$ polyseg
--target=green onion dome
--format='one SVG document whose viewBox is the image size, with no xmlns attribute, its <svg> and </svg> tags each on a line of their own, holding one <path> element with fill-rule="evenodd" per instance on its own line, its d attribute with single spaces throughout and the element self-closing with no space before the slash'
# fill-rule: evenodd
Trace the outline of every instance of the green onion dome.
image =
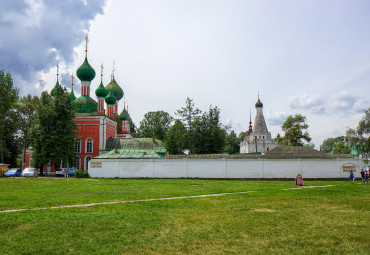
<svg viewBox="0 0 370 255">
<path fill-rule="evenodd" d="M 56 95 L 57 87 L 60 86 L 58 80 L 57 81 L 53 89 L 52 89 L 50 94 L 53 96 L 55 96 Z"/>
<path fill-rule="evenodd" d="M 123 109 L 123 110 L 119 116 L 122 121 L 127 121 L 131 124 L 132 124 L 132 120 L 129 114 L 126 109 Z"/>
<path fill-rule="evenodd" d="M 105 98 L 105 102 L 109 105 L 113 105 L 115 104 L 117 100 L 115 96 L 114 95 L 112 90 L 110 90 L 108 94 Z"/>
<path fill-rule="evenodd" d="M 72 101 L 76 100 L 77 99 L 73 91 L 73 89 L 70 94 L 70 97 Z"/>
<path fill-rule="evenodd" d="M 82 81 L 87 81 L 91 82 L 94 78 L 96 73 L 95 72 L 95 71 L 90 65 L 88 62 L 87 57 L 85 57 L 84 63 L 78 68 L 76 73 L 78 78 Z"/>
<path fill-rule="evenodd" d="M 102 81 L 99 86 L 95 91 L 96 96 L 99 97 L 106 97 L 108 93 L 104 86 L 103 85 Z"/>
<path fill-rule="evenodd" d="M 90 113 L 97 112 L 97 108 L 98 104 L 94 99 L 89 96 L 81 96 L 75 100 L 76 109 L 77 113 Z"/>
<path fill-rule="evenodd" d="M 113 75 L 111 82 L 104 88 L 106 89 L 108 93 L 112 90 L 114 94 L 115 98 L 116 96 L 117 101 L 121 99 L 123 97 L 124 93 L 122 89 L 117 83 L 114 78 L 114 76 Z"/>
</svg>

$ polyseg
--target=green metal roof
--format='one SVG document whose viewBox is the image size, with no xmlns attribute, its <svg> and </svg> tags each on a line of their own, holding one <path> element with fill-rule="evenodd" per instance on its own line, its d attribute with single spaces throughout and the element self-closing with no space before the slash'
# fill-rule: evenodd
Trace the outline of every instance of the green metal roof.
<svg viewBox="0 0 370 255">
<path fill-rule="evenodd" d="M 76 106 L 77 112 L 80 113 L 90 113 L 97 112 L 97 108 L 98 104 L 94 99 L 88 96 L 81 96 L 74 101 Z"/>
<path fill-rule="evenodd" d="M 75 95 L 73 90 L 71 90 L 70 95 L 71 100 L 73 101 L 77 99 Z"/>
<path fill-rule="evenodd" d="M 55 96 L 56 95 L 57 87 L 60 86 L 58 80 L 57 81 L 53 89 L 52 89 L 50 94 L 53 96 Z"/>
<path fill-rule="evenodd" d="M 99 86 L 95 91 L 95 93 L 97 97 L 105 97 L 109 94 L 108 93 L 104 86 L 103 85 L 102 81 Z"/>
<path fill-rule="evenodd" d="M 105 102 L 109 105 L 113 105 L 115 104 L 117 100 L 112 90 L 110 90 L 108 94 L 105 98 Z"/>
<path fill-rule="evenodd" d="M 163 158 L 155 151 L 157 150 L 147 149 L 127 149 L 129 150 L 123 149 L 117 149 L 117 153 L 116 150 L 112 150 L 107 153 L 103 154 L 94 158 L 98 159 L 144 159 Z"/>
<path fill-rule="evenodd" d="M 134 138 L 130 139 L 110 138 L 107 141 L 105 151 L 108 151 L 116 149 L 114 148 L 121 149 L 132 150 L 143 149 L 147 150 L 148 149 L 152 150 L 161 149 L 165 149 L 165 144 L 161 141 L 156 139 L 153 144 L 152 138 Z"/>
<path fill-rule="evenodd" d="M 94 69 L 92 68 L 88 62 L 87 57 L 85 57 L 84 63 L 77 69 L 76 73 L 78 78 L 82 81 L 91 81 L 94 79 L 95 75 L 96 74 Z"/>
<path fill-rule="evenodd" d="M 129 114 L 125 108 L 124 108 L 119 116 L 122 121 L 128 121 L 130 125 L 131 123 L 132 125 L 132 120 Z"/>
<path fill-rule="evenodd" d="M 113 76 L 111 81 L 110 82 L 105 88 L 106 89 L 108 93 L 112 90 L 114 94 L 115 98 L 116 96 L 117 101 L 121 99 L 123 97 L 124 93 L 122 89 L 118 84 L 114 78 L 114 76 Z"/>
</svg>

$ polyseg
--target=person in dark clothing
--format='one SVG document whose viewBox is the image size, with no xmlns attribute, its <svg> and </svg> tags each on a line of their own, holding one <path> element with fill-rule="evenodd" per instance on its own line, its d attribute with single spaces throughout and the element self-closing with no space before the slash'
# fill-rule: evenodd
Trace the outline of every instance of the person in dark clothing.
<svg viewBox="0 0 370 255">
<path fill-rule="evenodd" d="M 365 173 L 363 169 L 360 171 L 360 172 L 362 180 L 362 183 L 366 182 L 365 181 Z"/>
</svg>

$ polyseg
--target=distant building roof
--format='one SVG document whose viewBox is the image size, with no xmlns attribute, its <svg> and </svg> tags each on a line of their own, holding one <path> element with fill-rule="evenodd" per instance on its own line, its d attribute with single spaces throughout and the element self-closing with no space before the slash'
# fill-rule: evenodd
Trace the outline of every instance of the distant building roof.
<svg viewBox="0 0 370 255">
<path fill-rule="evenodd" d="M 164 158 L 160 155 L 161 149 L 157 150 L 149 149 L 119 149 L 115 150 L 115 149 L 94 158 L 99 159 L 147 159 L 160 158 Z"/>
<path fill-rule="evenodd" d="M 271 159 L 285 159 L 306 158 L 317 158 L 334 159 L 335 157 L 321 151 L 316 150 L 308 147 L 290 146 L 279 146 L 265 153 L 264 158 Z"/>
<path fill-rule="evenodd" d="M 135 138 L 129 139 L 121 138 L 123 139 L 117 138 L 109 138 L 107 141 L 105 151 L 110 151 L 115 149 L 115 148 L 119 149 L 132 150 L 146 150 L 165 149 L 165 146 L 163 142 L 157 139 L 153 142 L 152 138 Z"/>
</svg>

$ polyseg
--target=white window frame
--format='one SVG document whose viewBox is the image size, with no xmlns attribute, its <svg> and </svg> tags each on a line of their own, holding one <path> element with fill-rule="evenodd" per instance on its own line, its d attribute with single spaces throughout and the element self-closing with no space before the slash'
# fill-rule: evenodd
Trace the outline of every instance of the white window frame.
<svg viewBox="0 0 370 255">
<path fill-rule="evenodd" d="M 77 142 L 75 144 L 75 153 L 81 153 L 81 141 Z M 77 148 L 76 147 L 78 147 L 78 151 Z"/>
<path fill-rule="evenodd" d="M 78 171 L 81 167 L 81 159 L 82 158 L 78 157 L 75 159 L 75 166 Z M 76 164 L 77 162 L 78 164 L 77 166 Z"/>
<path fill-rule="evenodd" d="M 85 153 L 93 153 L 93 139 L 90 137 L 86 139 L 85 142 Z M 88 151 L 88 143 L 90 143 L 91 141 L 91 151 Z"/>
<path fill-rule="evenodd" d="M 84 168 L 86 170 L 88 170 L 88 163 L 92 158 L 93 157 L 89 155 L 85 157 L 85 160 L 84 165 L 85 163 Z M 88 157 L 89 159 L 87 162 Z"/>
</svg>

